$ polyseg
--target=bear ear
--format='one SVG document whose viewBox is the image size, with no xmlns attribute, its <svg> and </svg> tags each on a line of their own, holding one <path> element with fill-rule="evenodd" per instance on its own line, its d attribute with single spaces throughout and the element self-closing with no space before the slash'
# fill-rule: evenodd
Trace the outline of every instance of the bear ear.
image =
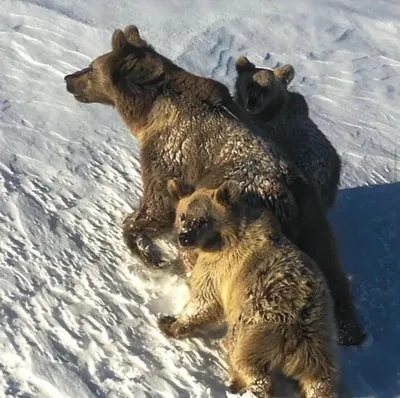
<svg viewBox="0 0 400 398">
<path fill-rule="evenodd" d="M 138 28 L 134 25 L 129 25 L 125 27 L 124 31 L 125 37 L 129 44 L 130 44 L 137 47 L 147 47 L 148 45 L 146 41 L 141 38 L 139 32 Z"/>
<path fill-rule="evenodd" d="M 119 29 L 116 29 L 113 34 L 112 39 L 112 50 L 115 51 L 119 52 L 123 50 L 127 45 L 128 43 L 125 36 L 123 31 Z"/>
<path fill-rule="evenodd" d="M 239 56 L 236 61 L 236 65 L 235 65 L 237 73 L 239 73 L 251 71 L 255 69 L 255 65 L 249 61 L 247 57 L 243 56 Z"/>
<path fill-rule="evenodd" d="M 240 198 L 241 192 L 238 186 L 238 184 L 232 181 L 226 181 L 215 191 L 214 195 L 214 199 L 219 203 L 226 206 L 238 201 Z"/>
<path fill-rule="evenodd" d="M 274 69 L 273 71 L 275 76 L 278 80 L 283 81 L 287 85 L 293 80 L 295 73 L 294 67 L 288 64 L 278 68 Z"/>
<path fill-rule="evenodd" d="M 178 179 L 173 179 L 168 181 L 168 191 L 172 199 L 176 202 L 177 202 L 183 198 L 183 197 L 191 195 L 194 191 L 194 187 Z"/>
</svg>

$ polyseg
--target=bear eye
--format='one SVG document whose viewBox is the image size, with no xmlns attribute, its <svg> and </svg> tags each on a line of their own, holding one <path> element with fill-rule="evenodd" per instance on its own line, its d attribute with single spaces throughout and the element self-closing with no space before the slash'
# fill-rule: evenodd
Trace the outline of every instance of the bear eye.
<svg viewBox="0 0 400 398">
<path fill-rule="evenodd" d="M 200 228 L 207 224 L 207 221 L 205 217 L 200 217 L 198 223 L 198 224 Z"/>
<path fill-rule="evenodd" d="M 180 216 L 180 221 L 183 222 L 186 220 L 186 216 L 183 212 Z"/>
</svg>

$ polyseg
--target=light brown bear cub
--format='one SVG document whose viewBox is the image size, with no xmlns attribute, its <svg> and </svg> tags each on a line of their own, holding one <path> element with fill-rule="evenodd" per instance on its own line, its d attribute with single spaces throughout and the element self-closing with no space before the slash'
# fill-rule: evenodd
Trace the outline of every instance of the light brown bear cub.
<svg viewBox="0 0 400 398">
<path fill-rule="evenodd" d="M 201 188 L 190 194 L 193 189 L 177 180 L 170 180 L 169 189 L 173 197 L 180 198 L 177 208 L 175 225 L 179 243 L 185 248 L 194 248 L 198 255 L 190 281 L 191 299 L 179 317 L 163 316 L 159 322 L 160 329 L 169 337 L 178 338 L 189 337 L 197 329 L 208 323 L 225 320 L 229 328 L 223 342 L 226 349 L 230 368 L 231 390 L 240 393 L 249 390 L 259 397 L 271 397 L 274 391 L 270 371 L 280 370 L 287 376 L 299 381 L 302 391 L 307 398 L 331 398 L 336 396 L 337 382 L 337 362 L 335 356 L 335 331 L 331 299 L 323 277 L 316 264 L 284 236 L 278 223 L 271 212 L 265 211 L 262 215 L 237 201 L 237 193 L 233 182 L 226 182 L 217 189 Z"/>
<path fill-rule="evenodd" d="M 333 206 L 340 181 L 341 165 L 341 160 L 336 150 L 326 136 L 322 133 L 309 116 L 309 110 L 306 100 L 301 94 L 288 90 L 288 86 L 294 78 L 295 72 L 294 68 L 289 64 L 272 69 L 258 68 L 245 57 L 241 55 L 236 62 L 237 78 L 235 84 L 235 101 L 248 115 L 253 123 L 261 128 L 260 132 L 263 137 L 270 139 L 281 147 L 289 157 L 312 182 L 320 196 L 325 210 Z"/>
</svg>

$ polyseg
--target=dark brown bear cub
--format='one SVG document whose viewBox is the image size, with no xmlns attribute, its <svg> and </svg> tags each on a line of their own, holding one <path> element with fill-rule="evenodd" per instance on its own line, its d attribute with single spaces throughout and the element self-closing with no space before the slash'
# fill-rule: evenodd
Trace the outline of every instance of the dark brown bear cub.
<svg viewBox="0 0 400 398">
<path fill-rule="evenodd" d="M 191 299 L 178 318 L 163 316 L 159 322 L 160 328 L 168 336 L 174 338 L 190 337 L 195 330 L 210 322 L 226 321 L 229 327 L 223 344 L 226 349 L 230 368 L 231 390 L 240 393 L 249 390 L 259 397 L 272 397 L 274 392 L 271 371 L 278 370 L 298 381 L 306 398 L 332 398 L 336 396 L 337 384 L 337 363 L 335 355 L 335 331 L 331 299 L 323 277 L 316 264 L 284 236 L 278 223 L 271 212 L 265 211 L 262 215 L 237 202 L 236 185 L 226 181 L 219 189 L 198 189 L 192 195 L 182 196 L 190 192 L 178 180 L 172 180 L 169 184 L 170 191 L 176 197 L 180 197 L 176 212 L 175 226 L 179 244 L 185 248 L 195 248 L 198 256 L 190 279 Z"/>
<path fill-rule="evenodd" d="M 288 90 L 288 86 L 294 77 L 295 71 L 291 65 L 286 65 L 272 69 L 258 68 L 245 57 L 241 56 L 236 61 L 237 78 L 235 84 L 235 102 L 247 112 L 250 118 L 260 129 L 261 135 L 270 138 L 283 149 L 289 157 L 311 181 L 320 195 L 325 211 L 333 206 L 340 180 L 341 166 L 341 160 L 336 150 L 331 143 L 310 118 L 307 102 L 301 94 Z"/>
</svg>

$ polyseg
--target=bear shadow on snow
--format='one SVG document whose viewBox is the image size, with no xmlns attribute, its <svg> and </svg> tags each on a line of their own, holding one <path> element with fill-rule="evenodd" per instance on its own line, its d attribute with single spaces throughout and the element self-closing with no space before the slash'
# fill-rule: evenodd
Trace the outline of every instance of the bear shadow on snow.
<svg viewBox="0 0 400 398">
<path fill-rule="evenodd" d="M 346 348 L 342 349 L 343 371 L 345 383 L 350 387 L 354 397 L 378 396 L 382 398 L 400 395 L 400 321 L 400 182 L 381 185 L 367 186 L 339 190 L 337 201 L 329 216 L 336 233 L 344 266 L 347 272 L 352 278 L 352 286 L 357 306 L 372 340 L 370 345 L 359 351 Z"/>
</svg>

